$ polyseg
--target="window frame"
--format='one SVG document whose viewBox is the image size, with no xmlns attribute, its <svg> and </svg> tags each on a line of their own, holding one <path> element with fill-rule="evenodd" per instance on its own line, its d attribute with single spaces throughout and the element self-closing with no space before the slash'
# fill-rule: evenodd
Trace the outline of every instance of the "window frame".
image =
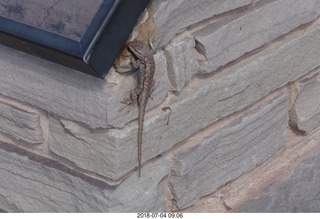
<svg viewBox="0 0 320 219">
<path fill-rule="evenodd" d="M 148 4 L 149 0 L 104 0 L 83 35 L 79 41 L 26 24 L 0 16 L 0 43 L 8 46 L 34 55 L 69 67 L 103 79 L 111 67 L 116 57 L 121 50 L 126 40 L 132 31 L 140 14 Z"/>
</svg>

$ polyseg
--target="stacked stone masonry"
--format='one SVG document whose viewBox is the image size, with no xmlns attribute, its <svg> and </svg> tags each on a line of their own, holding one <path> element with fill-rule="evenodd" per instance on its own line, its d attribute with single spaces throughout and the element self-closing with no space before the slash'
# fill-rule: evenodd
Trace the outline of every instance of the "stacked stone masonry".
<svg viewBox="0 0 320 219">
<path fill-rule="evenodd" d="M 154 46 L 157 51 L 154 56 L 156 64 L 156 89 L 148 103 L 145 121 L 142 157 L 142 177 L 137 176 L 137 118 L 138 110 L 136 106 L 124 108 L 121 102 L 134 87 L 137 81 L 136 75 L 119 74 L 116 64 L 104 80 L 91 77 L 82 73 L 0 45 L 0 211 L 15 212 L 169 212 L 174 211 L 195 212 L 320 211 L 320 197 L 311 196 L 310 206 L 292 207 L 299 200 L 292 197 L 288 202 L 275 193 L 288 185 L 298 185 L 307 167 L 312 187 L 317 181 L 317 164 L 320 151 L 320 0 L 202 0 L 198 1 L 178 0 L 152 0 L 143 17 L 148 16 L 148 25 L 143 18 L 133 34 L 143 41 L 144 25 L 150 29 Z M 276 208 L 276 203 L 281 203 L 282 208 Z M 303 197 L 303 192 L 296 192 Z"/>
</svg>

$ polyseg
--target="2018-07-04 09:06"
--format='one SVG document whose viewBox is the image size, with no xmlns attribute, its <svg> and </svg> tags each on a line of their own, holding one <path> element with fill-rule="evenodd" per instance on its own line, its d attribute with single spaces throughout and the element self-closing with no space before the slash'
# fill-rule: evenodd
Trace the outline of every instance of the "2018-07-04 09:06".
<svg viewBox="0 0 320 219">
<path fill-rule="evenodd" d="M 183 218 L 183 213 L 137 213 L 137 218 Z"/>
</svg>

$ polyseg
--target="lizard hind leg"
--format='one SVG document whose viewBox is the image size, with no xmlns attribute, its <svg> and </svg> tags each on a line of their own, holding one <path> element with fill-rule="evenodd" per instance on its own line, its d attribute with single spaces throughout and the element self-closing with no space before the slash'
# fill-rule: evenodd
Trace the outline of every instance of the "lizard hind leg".
<svg viewBox="0 0 320 219">
<path fill-rule="evenodd" d="M 126 98 L 125 97 L 123 101 L 119 101 L 123 104 L 124 104 L 124 108 L 123 106 L 119 111 L 121 111 L 127 107 L 128 106 L 133 106 L 137 104 L 138 102 L 138 96 L 140 92 L 140 88 L 136 88 L 134 89 L 130 92 L 130 96 Z"/>
</svg>

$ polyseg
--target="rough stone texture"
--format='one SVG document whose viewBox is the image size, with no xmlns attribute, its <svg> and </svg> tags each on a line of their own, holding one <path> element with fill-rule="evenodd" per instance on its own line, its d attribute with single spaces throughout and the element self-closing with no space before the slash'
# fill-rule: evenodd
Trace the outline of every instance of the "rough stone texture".
<svg viewBox="0 0 320 219">
<path fill-rule="evenodd" d="M 155 41 L 154 43 L 157 48 L 166 44 L 179 32 L 183 30 L 189 26 L 194 24 L 198 22 L 222 13 L 250 4 L 252 2 L 249 0 L 200 0 L 196 1 L 184 0 L 154 0 L 151 5 L 151 9 L 154 22 Z"/>
<path fill-rule="evenodd" d="M 320 92 L 320 78 L 319 74 L 314 77 L 308 78 L 299 82 L 298 81 L 300 89 L 298 95 L 292 108 L 290 114 L 290 120 L 291 124 L 301 132 L 307 134 L 311 132 L 320 126 L 320 98 L 319 100 Z"/>
<path fill-rule="evenodd" d="M 150 211 L 155 212 L 164 211 L 166 208 L 166 202 L 164 178 L 168 172 L 168 167 L 164 161 L 160 159 L 151 163 L 143 168 L 143 175 L 139 179 L 137 174 L 133 174 L 120 185 L 114 189 L 108 189 L 102 190 L 76 177 L 69 175 L 64 172 L 54 169 L 33 161 L 26 157 L 0 150 L 0 161 L 1 165 L 0 172 L 1 181 L 0 188 L 0 208 L 10 212 L 143 212 Z"/>
<path fill-rule="evenodd" d="M 109 125 L 113 127 L 121 128 L 130 121 L 137 118 L 138 114 L 138 109 L 137 105 L 123 109 L 125 105 L 120 102 L 129 97 L 131 92 L 137 85 L 137 74 L 121 74 L 114 72 L 110 72 L 106 78 L 110 85 L 114 85 L 108 88 L 108 93 L 105 94 L 109 97 L 107 108 L 107 117 Z M 148 99 L 147 110 L 157 105 L 163 101 L 167 95 L 168 89 L 168 85 L 166 61 L 162 51 L 154 55 L 156 66 L 154 79 L 155 83 L 154 87 L 155 89 L 152 94 L 152 98 Z"/>
<path fill-rule="evenodd" d="M 179 31 L 188 28 L 186 32 L 176 39 L 162 52 L 155 54 L 157 90 L 148 105 L 149 109 L 161 103 L 167 95 L 167 69 L 170 82 L 174 90 L 160 106 L 147 112 L 144 133 L 142 178 L 138 179 L 134 169 L 137 165 L 137 123 L 135 119 L 138 115 L 136 106 L 119 111 L 122 106 L 120 102 L 136 84 L 136 75 L 121 75 L 112 71 L 105 80 L 100 80 L 37 58 L 0 46 L 0 94 L 17 99 L 50 112 L 43 116 L 36 110 L 0 99 L 0 142 L 3 137 L 8 137 L 6 142 L 23 144 L 4 146 L 0 143 L 0 209 L 11 211 L 122 211 L 163 211 L 166 205 L 165 178 L 169 171 L 164 158 L 151 159 L 165 152 L 169 159 L 174 151 L 174 164 L 170 181 L 174 202 L 180 209 L 193 204 L 201 197 L 211 193 L 218 187 L 242 174 L 274 153 L 285 142 L 286 102 L 287 95 L 278 90 L 271 95 L 271 92 L 304 75 L 320 65 L 320 35 L 319 22 L 307 25 L 269 44 L 264 48 L 239 59 L 243 55 L 319 16 L 319 1 L 311 0 L 282 0 L 262 1 L 238 0 L 186 1 L 154 0 L 151 5 L 151 20 L 155 21 L 155 35 L 156 47 L 166 44 Z M 310 132 L 319 126 L 317 104 L 311 101 L 318 92 L 318 78 L 309 78 L 299 82 L 302 88 L 294 105 L 299 125 L 304 132 Z M 200 76 L 191 81 L 188 87 L 184 87 L 198 71 L 199 66 L 196 57 L 202 66 L 204 72 L 209 73 L 237 58 L 237 62 L 213 74 Z M 24 142 L 38 144 L 36 148 L 25 147 Z M 224 117 L 223 122 L 213 123 Z M 193 52 L 196 43 L 198 53 Z M 198 26 L 189 27 L 199 21 Z M 255 105 L 259 99 L 267 97 Z M 174 145 L 178 148 L 169 151 Z M 212 17 L 225 12 L 222 16 Z M 240 113 L 234 113 L 247 108 Z M 182 39 L 187 41 L 176 42 Z"/>
<path fill-rule="evenodd" d="M 194 52 L 195 43 L 194 39 L 190 38 L 188 39 L 184 39 L 184 41 L 177 43 L 173 43 L 166 47 L 165 54 L 167 62 L 168 68 L 168 77 L 172 87 L 174 90 L 180 92 L 187 82 L 191 80 L 194 75 L 198 73 L 199 64 L 195 57 Z"/>
<path fill-rule="evenodd" d="M 173 154 L 173 165 L 170 178 L 170 187 L 172 191 L 175 205 L 180 209 L 185 208 L 196 203 L 200 197 L 207 195 L 213 192 L 219 187 L 232 180 L 254 167 L 270 156 L 286 143 L 287 123 L 287 93 L 282 93 L 273 99 L 265 101 L 255 108 L 251 110 L 224 127 L 211 130 L 199 137 L 195 136 Z"/>
<path fill-rule="evenodd" d="M 235 211 L 240 212 L 285 212 L 289 213 L 298 212 L 320 212 L 320 172 L 319 168 L 320 162 L 320 153 L 318 152 L 313 156 L 309 159 L 305 161 L 299 166 L 291 177 L 283 181 L 276 182 L 268 188 L 260 195 L 254 199 L 248 202 Z"/>
<path fill-rule="evenodd" d="M 314 132 L 306 137 L 300 135 L 298 136 L 289 130 L 288 133 L 288 141 L 286 145 L 264 162 L 256 167 L 252 170 L 229 182 L 225 185 L 221 187 L 213 193 L 200 200 L 196 205 L 184 210 L 186 212 L 205 212 L 209 213 L 218 212 L 226 212 L 235 211 L 245 203 L 253 199 L 263 192 L 267 188 L 275 182 L 284 180 L 290 178 L 299 165 L 303 162 L 319 152 L 320 130 Z"/>
<path fill-rule="evenodd" d="M 98 173 L 112 180 L 118 180 L 136 167 L 138 163 L 137 156 L 132 156 L 137 154 L 137 120 L 133 121 L 133 125 L 127 126 L 122 130 L 114 129 L 90 129 L 80 124 L 63 119 L 58 121 L 50 117 L 50 132 L 48 146 L 50 151 L 75 163 L 78 167 Z M 109 91 L 111 96 L 107 107 L 108 117 L 114 126 L 123 126 L 131 120 L 138 117 L 138 107 L 136 106 L 126 108 L 120 111 L 124 106 L 120 101 L 129 96 L 130 92 L 136 85 L 136 75 L 122 75 L 115 72 L 110 72 L 106 79 L 109 84 L 114 84 L 118 86 L 110 86 Z M 148 102 L 148 109 L 160 102 L 166 96 L 168 89 L 168 83 L 166 77 L 166 63 L 164 57 L 163 52 L 160 52 L 155 55 L 156 65 L 155 83 L 156 89 L 152 94 L 152 98 Z M 152 156 L 156 153 L 150 153 L 143 151 L 143 162 Z M 146 115 L 145 127 L 148 125 L 148 116 Z M 148 128 L 144 129 L 144 139 L 147 134 L 146 132 Z M 163 126 L 164 122 L 158 124 Z M 159 136 L 155 132 L 154 136 Z"/>
<path fill-rule="evenodd" d="M 101 189 L 109 188 L 113 188 L 119 185 L 124 179 L 121 181 L 112 181 L 107 178 L 90 171 L 78 168 L 72 163 L 53 155 L 52 153 L 48 153 L 48 148 L 39 146 L 37 147 L 29 147 L 15 142 L 11 140 L 0 134 L 0 149 L 23 156 L 25 156 L 29 159 L 33 161 L 37 162 L 45 166 L 48 166 L 55 169 L 60 170 L 68 174 L 79 178 L 87 182 L 96 187 L 103 188 Z"/>
<path fill-rule="evenodd" d="M 203 128 L 223 117 L 249 106 L 272 91 L 298 78 L 320 65 L 320 29 L 311 28 L 293 38 L 286 39 L 280 45 L 272 47 L 231 68 L 220 73 L 207 80 L 195 80 L 177 96 L 170 98 L 164 106 L 168 106 L 167 110 L 156 110 L 147 113 L 145 122 L 142 160 L 144 162 L 165 152 L 179 142 L 184 140 Z M 78 133 L 79 136 L 86 136 L 91 139 L 84 141 L 76 135 L 61 135 L 65 132 L 62 126 L 51 129 L 51 140 L 49 144 L 50 150 L 74 162 L 81 167 L 95 171 L 99 168 L 96 164 L 104 166 L 98 172 L 106 177 L 116 180 L 137 166 L 137 157 L 132 155 L 137 155 L 137 123 L 135 121 L 121 130 L 96 131 L 84 130 Z M 90 159 L 86 158 L 91 154 L 99 154 L 101 161 L 94 156 Z M 94 142 L 99 142 L 96 146 Z"/>
<path fill-rule="evenodd" d="M 201 64 L 201 72 L 205 73 L 209 73 L 251 51 L 260 47 L 274 39 L 305 23 L 312 21 L 320 15 L 320 1 L 316 0 L 296 0 L 293 4 L 292 0 L 280 0 L 276 1 L 272 1 L 268 4 L 263 5 L 254 11 L 250 11 L 242 16 L 224 25 L 216 24 L 208 25 L 194 33 L 193 34 L 198 42 L 200 49 L 207 59 Z"/>
<path fill-rule="evenodd" d="M 133 115 L 129 114 L 124 111 L 118 111 L 124 106 L 119 102 L 129 95 L 129 90 L 135 87 L 134 81 L 128 80 L 129 76 L 117 76 L 123 80 L 114 81 L 110 84 L 105 81 L 50 62 L 0 45 L 0 77 L 2 78 L 0 82 L 0 94 L 20 100 L 31 105 L 34 105 L 47 111 L 68 119 L 78 121 L 86 124 L 94 128 L 101 127 L 122 127 Z M 163 60 L 163 54 L 157 54 L 155 58 L 157 62 L 157 70 L 156 77 L 161 79 L 158 89 L 154 92 L 152 101 L 149 101 L 148 108 L 152 107 L 163 100 L 167 92 L 166 88 L 165 69 L 165 63 Z"/>
<path fill-rule="evenodd" d="M 119 180 L 129 172 L 138 166 L 137 154 L 137 130 L 138 126 L 136 120 L 132 124 L 121 130 L 114 129 L 106 130 L 91 130 L 73 122 L 61 119 L 60 121 L 50 117 L 50 133 L 48 145 L 50 151 L 71 161 L 79 167 L 91 171 L 95 172 L 108 178 L 115 181 Z M 167 125 L 165 125 L 167 113 L 161 113 L 160 117 L 150 118 L 149 114 L 146 115 L 145 123 L 144 136 L 142 150 L 142 163 L 164 152 L 161 147 L 162 140 L 162 135 L 157 131 L 166 130 Z M 155 128 L 150 130 L 150 127 Z M 142 175 L 145 173 L 142 170 Z"/>
<path fill-rule="evenodd" d="M 35 110 L 18 103 L 11 101 L 7 100 L 4 98 L 0 97 L 0 131 L 18 140 L 22 140 L 29 143 L 34 144 L 41 143 L 44 141 L 42 128 L 40 124 L 40 114 Z"/>
<path fill-rule="evenodd" d="M 116 141 L 118 140 L 113 138 L 112 131 L 102 130 L 90 130 L 81 126 L 80 125 L 63 119 L 57 120 L 50 117 L 50 131 L 48 147 L 50 151 L 73 162 L 78 166 L 84 169 L 95 172 L 113 180 L 117 180 L 134 168 L 136 159 L 132 156 L 131 152 L 127 154 L 126 150 L 119 145 L 120 149 L 116 147 Z M 121 159 L 125 155 L 130 158 L 129 161 Z M 124 165 L 127 168 L 123 168 Z"/>
<path fill-rule="evenodd" d="M 168 140 L 168 142 L 159 144 L 169 146 L 185 139 L 189 136 L 220 118 L 228 115 L 244 108 L 250 105 L 266 95 L 270 92 L 290 82 L 295 80 L 320 65 L 320 43 L 320 29 L 311 29 L 294 38 L 284 42 L 252 57 L 246 61 L 238 64 L 231 68 L 213 76 L 210 80 L 196 80 L 180 93 L 180 95 L 171 99 L 171 109 L 170 122 L 165 131 L 160 132 L 162 136 L 163 141 Z M 188 123 L 185 122 L 185 118 L 188 118 Z M 175 132 L 175 135 L 170 134 Z"/>
</svg>

